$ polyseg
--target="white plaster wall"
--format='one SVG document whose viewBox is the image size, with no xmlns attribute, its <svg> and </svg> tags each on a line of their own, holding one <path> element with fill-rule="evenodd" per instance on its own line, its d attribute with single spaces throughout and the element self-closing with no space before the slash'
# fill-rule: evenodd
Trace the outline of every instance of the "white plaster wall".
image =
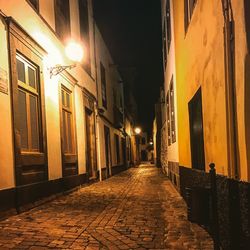
<svg viewBox="0 0 250 250">
<path fill-rule="evenodd" d="M 50 180 L 56 179 L 62 177 L 62 165 L 61 150 L 60 125 L 59 94 L 60 89 L 59 84 L 59 76 L 53 77 L 51 80 L 47 74 L 44 75 L 45 97 L 46 126 L 47 138 L 48 164 L 48 172 Z"/>
<path fill-rule="evenodd" d="M 86 173 L 86 166 L 85 141 L 86 126 L 85 119 L 85 113 L 83 101 L 83 94 L 81 88 L 80 88 L 76 86 L 75 89 L 75 109 L 76 129 L 77 148 L 78 156 L 78 166 L 79 174 Z"/>
<path fill-rule="evenodd" d="M 164 78 L 164 84 L 165 94 L 166 96 L 170 86 L 171 79 L 173 76 L 174 94 L 175 115 L 176 136 L 176 142 L 171 144 L 172 145 L 168 145 L 168 153 L 167 158 L 168 156 L 168 161 L 177 162 L 179 162 L 178 138 L 178 125 L 177 94 L 176 82 L 175 57 L 175 47 L 174 26 L 174 22 L 173 7 L 172 0 L 170 0 L 171 21 L 171 30 L 172 28 L 171 35 L 171 42 L 168 55 L 167 56 L 167 64 L 165 69 Z M 166 0 L 162 1 L 163 7 L 163 15 L 165 15 L 165 12 Z"/>
<path fill-rule="evenodd" d="M 61 150 L 59 104 L 59 87 L 60 77 L 56 76 L 50 77 L 48 68 L 57 64 L 68 65 L 73 63 L 66 58 L 64 51 L 64 46 L 58 39 L 53 30 L 55 28 L 54 13 L 54 5 L 52 0 L 40 0 L 40 15 L 24 0 L 19 0 L 17 5 L 15 1 L 10 1 L 0 0 L 0 8 L 4 15 L 13 17 L 18 24 L 47 52 L 43 60 L 43 73 L 45 89 L 45 109 L 47 136 L 48 154 L 48 165 L 49 179 L 56 179 L 62 177 Z M 10 97 L 0 94 L 0 106 L 4 113 L 4 120 L 1 125 L 0 136 L 0 171 L 1 175 L 0 182 L 0 189 L 13 186 L 14 182 L 13 152 L 10 109 Z M 77 144 L 79 165 L 79 172 L 82 173 L 86 172 L 84 148 L 84 127 L 82 129 L 84 117 L 83 113 L 82 96 L 80 88 L 76 87 L 73 91 L 75 98 L 75 108 Z M 85 72 L 80 64 L 69 72 L 78 82 L 81 87 L 85 87 L 89 92 L 96 96 L 96 87 L 95 80 Z M 78 0 L 70 0 L 71 26 L 71 30 L 72 36 L 75 40 L 79 39 Z M 6 60 L 1 60 L 0 66 L 8 69 L 7 58 L 8 58 L 6 45 L 7 47 L 6 35 L 3 26 L 1 28 L 1 45 L 0 52 L 1 58 L 6 58 Z M 93 20 L 91 17 L 90 22 L 90 36 L 93 42 Z M 94 58 L 90 59 L 94 63 Z M 1 146 L 4 142 L 5 147 Z M 94 57 L 93 51 L 91 55 Z M 90 4 L 93 1 L 89 0 Z"/>
</svg>

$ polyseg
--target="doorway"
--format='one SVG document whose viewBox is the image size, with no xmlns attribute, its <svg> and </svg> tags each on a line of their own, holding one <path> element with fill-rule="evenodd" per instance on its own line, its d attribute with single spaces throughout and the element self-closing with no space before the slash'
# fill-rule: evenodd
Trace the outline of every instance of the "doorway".
<svg viewBox="0 0 250 250">
<path fill-rule="evenodd" d="M 189 103 L 188 105 L 189 111 L 190 133 L 191 152 L 192 164 L 192 168 L 193 168 L 201 170 L 205 170 L 205 163 L 204 142 L 203 124 L 202 107 L 202 96 L 201 87 L 196 93 Z"/>
<path fill-rule="evenodd" d="M 86 166 L 89 178 L 96 178 L 97 174 L 96 154 L 95 132 L 94 114 L 93 111 L 92 111 L 87 108 L 85 108 L 85 112 L 86 130 Z"/>
<path fill-rule="evenodd" d="M 105 144 L 105 148 L 106 164 L 106 177 L 108 178 L 111 174 L 110 168 L 111 164 L 111 152 L 110 148 L 111 150 L 110 143 L 110 129 L 106 126 L 104 124 L 104 130 Z"/>
</svg>

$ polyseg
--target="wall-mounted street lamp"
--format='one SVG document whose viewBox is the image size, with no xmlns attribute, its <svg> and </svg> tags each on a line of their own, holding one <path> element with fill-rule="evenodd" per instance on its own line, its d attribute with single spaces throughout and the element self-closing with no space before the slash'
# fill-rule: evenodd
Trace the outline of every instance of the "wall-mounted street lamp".
<svg viewBox="0 0 250 250">
<path fill-rule="evenodd" d="M 74 63 L 71 65 L 56 65 L 52 67 L 49 68 L 50 74 L 50 78 L 52 78 L 52 76 L 55 76 L 67 69 L 71 69 L 75 67 L 77 62 L 81 62 L 84 56 L 84 52 L 82 46 L 79 44 L 75 42 L 71 41 L 72 42 L 69 42 L 65 49 L 65 52 L 66 56 Z"/>
<path fill-rule="evenodd" d="M 141 128 L 140 127 L 136 127 L 134 130 L 135 134 L 138 135 L 141 133 Z"/>
</svg>

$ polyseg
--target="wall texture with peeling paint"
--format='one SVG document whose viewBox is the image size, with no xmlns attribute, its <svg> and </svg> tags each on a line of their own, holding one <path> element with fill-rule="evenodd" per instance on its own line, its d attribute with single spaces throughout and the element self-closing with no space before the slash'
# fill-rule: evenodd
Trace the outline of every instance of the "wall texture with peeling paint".
<svg viewBox="0 0 250 250">
<path fill-rule="evenodd" d="M 225 86 L 224 37 L 223 33 L 224 21 L 221 1 L 200 1 L 198 0 L 195 7 L 188 27 L 186 32 L 184 26 L 184 1 L 173 1 L 174 31 L 175 38 L 176 82 L 177 96 L 179 151 L 179 164 L 187 167 L 191 167 L 190 135 L 189 126 L 189 119 L 188 104 L 200 86 L 202 90 L 202 104 L 205 156 L 206 168 L 207 171 L 209 163 L 214 162 L 217 167 L 217 172 L 224 175 L 230 175 L 229 170 L 228 140 L 227 131 Z M 249 112 L 246 112 L 246 107 L 247 99 L 246 92 L 249 79 L 247 61 L 248 56 L 247 37 L 246 32 L 248 27 L 245 22 L 245 13 L 249 13 L 249 8 L 244 0 L 231 0 L 235 24 L 235 74 L 237 109 L 237 125 L 239 153 L 240 179 L 250 181 L 249 170 L 249 150 L 247 147 L 249 144 L 249 135 L 246 122 L 249 121 Z"/>
</svg>

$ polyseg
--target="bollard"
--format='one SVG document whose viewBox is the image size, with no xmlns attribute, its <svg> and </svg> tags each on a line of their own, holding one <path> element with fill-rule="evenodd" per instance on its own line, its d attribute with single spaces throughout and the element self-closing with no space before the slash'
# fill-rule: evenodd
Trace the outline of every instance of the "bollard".
<svg viewBox="0 0 250 250">
<path fill-rule="evenodd" d="M 218 250 L 220 249 L 219 238 L 219 227 L 218 220 L 217 201 L 217 197 L 216 178 L 216 171 L 214 162 L 209 164 L 210 170 L 209 172 L 210 176 L 211 194 L 211 201 L 212 217 L 212 221 L 211 225 L 213 238 L 214 246 L 214 250 Z"/>
</svg>

